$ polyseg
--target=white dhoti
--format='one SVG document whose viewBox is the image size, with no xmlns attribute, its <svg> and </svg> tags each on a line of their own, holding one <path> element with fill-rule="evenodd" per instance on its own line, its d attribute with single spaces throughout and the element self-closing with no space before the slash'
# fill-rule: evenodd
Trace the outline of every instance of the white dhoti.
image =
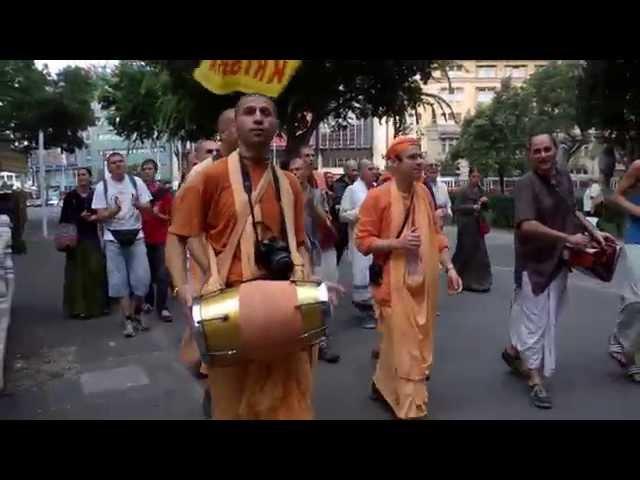
<svg viewBox="0 0 640 480">
<path fill-rule="evenodd" d="M 326 282 L 330 282 L 335 284 L 339 283 L 338 282 L 337 253 L 335 248 L 330 248 L 321 252 L 320 270 L 319 274 L 322 280 Z"/>
<path fill-rule="evenodd" d="M 634 364 L 640 364 L 640 245 L 632 244 L 625 244 L 620 258 L 615 280 L 621 294 L 619 315 L 615 331 L 615 336 L 627 354 L 634 356 Z"/>
<path fill-rule="evenodd" d="M 349 251 L 352 263 L 353 284 L 352 289 L 352 298 L 353 302 L 359 303 L 372 304 L 372 294 L 369 285 L 369 267 L 372 263 L 372 255 L 366 256 L 362 255 L 354 246 L 353 236 L 350 237 Z"/>
<path fill-rule="evenodd" d="M 354 237 L 355 226 L 357 222 L 359 209 L 367 196 L 368 190 L 366 184 L 361 180 L 357 180 L 345 190 L 340 208 L 340 220 L 349 223 L 349 256 L 352 263 L 352 275 L 353 279 L 352 296 L 353 302 L 367 304 L 372 304 L 372 294 L 369 285 L 369 267 L 373 260 L 372 255 L 365 256 L 360 253 L 355 246 Z"/>
<path fill-rule="evenodd" d="M 539 369 L 542 365 L 544 377 L 549 377 L 553 374 L 556 364 L 556 324 L 566 302 L 566 293 L 568 277 L 568 270 L 563 269 L 545 291 L 537 296 L 533 294 L 527 272 L 522 273 L 522 287 L 516 290 L 512 304 L 510 316 L 510 331 L 511 343 L 519 352 L 527 368 L 532 369 Z"/>
</svg>

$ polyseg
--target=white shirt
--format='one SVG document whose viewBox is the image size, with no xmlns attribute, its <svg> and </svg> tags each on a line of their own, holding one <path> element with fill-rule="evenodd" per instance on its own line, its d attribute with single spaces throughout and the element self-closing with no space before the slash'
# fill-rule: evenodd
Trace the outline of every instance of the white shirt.
<svg viewBox="0 0 640 480">
<path fill-rule="evenodd" d="M 586 190 L 583 197 L 583 211 L 591 213 L 593 208 L 593 202 L 601 193 L 601 188 L 598 183 L 594 183 L 591 187 Z"/>
<path fill-rule="evenodd" d="M 436 202 L 436 209 L 446 209 L 447 213 L 447 217 L 452 217 L 452 213 L 451 202 L 448 191 L 447 185 L 443 181 L 436 180 L 436 182 L 431 184 L 434 194 Z"/>
<path fill-rule="evenodd" d="M 133 205 L 133 196 L 137 193 L 127 176 L 120 182 L 114 181 L 109 174 L 106 179 L 109 199 L 105 202 L 104 186 L 102 180 L 97 184 L 94 193 L 92 205 L 93 209 L 115 208 L 115 197 L 118 197 L 121 207 L 120 212 L 113 218 L 103 222 L 104 227 L 104 240 L 115 240 L 109 230 L 113 230 L 140 229 L 137 239 L 144 238 L 142 227 L 142 218 L 140 213 Z M 142 203 L 149 203 L 152 197 L 147 187 L 141 179 L 134 176 L 137 186 L 139 201 Z"/>
</svg>

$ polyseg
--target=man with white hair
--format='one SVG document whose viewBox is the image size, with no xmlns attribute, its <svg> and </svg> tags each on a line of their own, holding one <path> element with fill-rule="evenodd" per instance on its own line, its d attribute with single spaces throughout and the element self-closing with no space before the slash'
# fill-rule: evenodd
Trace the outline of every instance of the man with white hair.
<svg viewBox="0 0 640 480">
<path fill-rule="evenodd" d="M 366 197 L 369 190 L 374 186 L 375 174 L 375 167 L 370 160 L 361 160 L 358 166 L 359 179 L 347 188 L 342 199 L 340 209 L 340 220 L 349 225 L 349 254 L 351 259 L 353 276 L 352 299 L 354 305 L 365 317 L 362 327 L 368 329 L 373 329 L 377 326 L 373 312 L 372 296 L 369 284 L 369 268 L 372 262 L 372 255 L 363 255 L 356 249 L 354 238 L 354 230 L 359 217 L 359 210 Z"/>
</svg>

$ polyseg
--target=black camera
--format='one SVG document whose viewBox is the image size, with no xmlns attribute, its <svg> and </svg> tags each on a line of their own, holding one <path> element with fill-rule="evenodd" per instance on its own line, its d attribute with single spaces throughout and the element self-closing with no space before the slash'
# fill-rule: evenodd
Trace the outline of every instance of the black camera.
<svg viewBox="0 0 640 480">
<path fill-rule="evenodd" d="M 289 248 L 287 243 L 273 237 L 268 240 L 256 243 L 255 254 L 256 264 L 262 269 L 266 271 L 270 279 L 275 280 L 289 280 L 293 272 L 294 267 Z"/>
</svg>

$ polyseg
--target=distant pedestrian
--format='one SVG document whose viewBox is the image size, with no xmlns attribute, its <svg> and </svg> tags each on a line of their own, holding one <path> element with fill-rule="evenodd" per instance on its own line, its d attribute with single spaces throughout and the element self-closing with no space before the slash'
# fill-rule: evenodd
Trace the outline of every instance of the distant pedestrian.
<svg viewBox="0 0 640 480">
<path fill-rule="evenodd" d="M 481 177 L 477 168 L 471 168 L 468 186 L 457 193 L 454 209 L 458 226 L 456 249 L 452 261 L 458 273 L 463 280 L 464 290 L 476 292 L 488 292 L 492 285 L 492 275 L 490 261 L 485 241 L 488 225 L 484 212 L 488 210 L 488 200 L 480 183 Z"/>
<path fill-rule="evenodd" d="M 355 241 L 355 229 L 360 217 L 359 211 L 370 189 L 374 188 L 374 166 L 371 161 L 361 160 L 359 166 L 359 178 L 351 185 L 345 191 L 340 208 L 340 220 L 348 224 L 349 238 L 349 253 L 352 266 L 352 302 L 363 318 L 361 326 L 366 329 L 376 329 L 376 321 L 373 309 L 373 300 L 370 282 L 369 269 L 373 260 L 373 255 L 363 255 L 357 248 Z"/>
<path fill-rule="evenodd" d="M 425 159 L 425 185 L 433 196 L 436 210 L 435 213 L 440 222 L 441 227 L 445 225 L 447 221 L 453 217 L 450 197 L 449 196 L 447 185 L 438 179 L 440 168 L 439 163 L 435 160 Z"/>
<path fill-rule="evenodd" d="M 337 179 L 333 185 L 333 197 L 334 203 L 332 212 L 331 212 L 334 224 L 338 237 L 336 244 L 337 260 L 339 265 L 344 251 L 348 248 L 349 242 L 349 238 L 348 225 L 340 220 L 340 207 L 343 196 L 347 188 L 355 182 L 358 178 L 358 163 L 354 160 L 348 160 L 344 166 L 344 174 Z"/>
<path fill-rule="evenodd" d="M 144 318 L 140 316 L 143 298 L 149 289 L 150 279 L 150 272 L 142 226 L 141 211 L 150 211 L 151 194 L 142 180 L 127 173 L 125 157 L 119 153 L 111 153 L 107 158 L 108 173 L 103 181 L 97 184 L 91 208 L 97 209 L 97 219 L 103 222 L 109 292 L 109 296 L 119 300 L 124 320 L 124 337 L 135 337 L 135 328 L 148 331 L 148 326 Z"/>
<path fill-rule="evenodd" d="M 330 222 L 323 196 L 319 188 L 312 187 L 311 183 L 313 176 L 313 163 L 302 158 L 294 158 L 289 165 L 290 172 L 294 174 L 300 183 L 305 199 L 305 216 L 304 221 L 305 229 L 306 247 L 309 254 L 313 275 L 319 277 L 322 281 L 337 284 L 338 276 L 335 249 L 332 244 L 323 244 L 323 232 L 329 229 L 333 229 Z M 319 347 L 319 358 L 329 363 L 337 363 L 341 357 L 330 346 L 329 337 L 334 334 L 333 324 L 328 325 L 327 339 Z M 329 254 L 324 253 L 328 250 Z"/>
<path fill-rule="evenodd" d="M 151 281 L 143 309 L 143 313 L 152 313 L 155 304 L 156 312 L 163 321 L 172 322 L 172 316 L 168 309 L 167 304 L 169 285 L 169 274 L 165 264 L 165 247 L 170 220 L 171 208 L 173 197 L 170 191 L 154 178 L 158 171 L 158 164 L 152 159 L 148 159 L 141 163 L 141 176 L 152 197 L 151 203 L 152 211 L 142 211 L 142 224 L 150 270 Z"/>
<path fill-rule="evenodd" d="M 65 314 L 73 318 L 86 319 L 103 315 L 108 307 L 107 298 L 105 261 L 98 232 L 96 211 L 91 208 L 94 192 L 91 185 L 92 175 L 90 168 L 84 167 L 77 170 L 77 187 L 65 195 L 59 223 L 75 224 L 76 228 L 78 241 L 76 246 L 66 252 L 66 257 L 63 301 Z"/>
</svg>

